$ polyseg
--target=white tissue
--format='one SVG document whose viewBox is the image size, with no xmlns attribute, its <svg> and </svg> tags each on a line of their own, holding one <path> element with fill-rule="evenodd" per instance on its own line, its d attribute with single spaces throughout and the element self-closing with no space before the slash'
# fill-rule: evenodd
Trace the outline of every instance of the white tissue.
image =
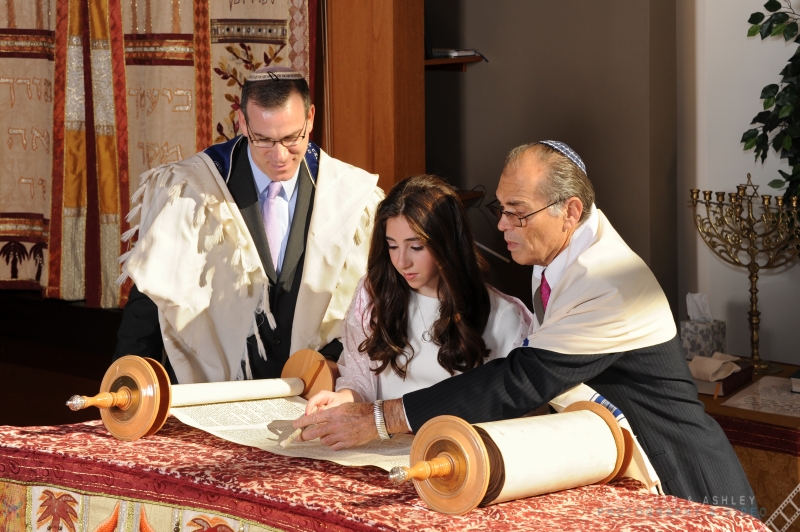
<svg viewBox="0 0 800 532">
<path fill-rule="evenodd" d="M 714 352 L 711 358 L 716 360 L 727 361 L 737 362 L 742 358 L 740 357 L 731 355 L 718 352 Z"/>
<path fill-rule="evenodd" d="M 693 378 L 700 381 L 715 382 L 724 379 L 733 373 L 738 372 L 741 368 L 731 360 L 737 360 L 739 358 L 717 352 L 711 357 L 695 357 L 688 363 Z"/>
<path fill-rule="evenodd" d="M 691 321 L 708 322 L 712 322 L 713 320 L 707 298 L 706 294 L 702 293 L 695 294 L 687 293 L 687 312 Z"/>
</svg>

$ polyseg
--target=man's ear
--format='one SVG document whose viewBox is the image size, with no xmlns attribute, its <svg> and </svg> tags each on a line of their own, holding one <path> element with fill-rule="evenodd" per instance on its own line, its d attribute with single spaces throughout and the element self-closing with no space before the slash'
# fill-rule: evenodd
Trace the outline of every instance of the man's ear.
<svg viewBox="0 0 800 532">
<path fill-rule="evenodd" d="M 315 105 L 311 104 L 308 115 L 307 114 L 308 121 L 307 130 L 306 134 L 308 135 L 313 129 L 315 113 Z"/>
<path fill-rule="evenodd" d="M 565 215 L 563 231 L 568 231 L 573 230 L 579 224 L 583 210 L 583 206 L 581 200 L 576 197 L 570 197 L 565 203 Z"/>
<path fill-rule="evenodd" d="M 249 137 L 247 129 L 247 125 L 245 119 L 241 106 L 237 111 L 238 122 L 239 126 L 239 131 L 243 136 Z"/>
</svg>

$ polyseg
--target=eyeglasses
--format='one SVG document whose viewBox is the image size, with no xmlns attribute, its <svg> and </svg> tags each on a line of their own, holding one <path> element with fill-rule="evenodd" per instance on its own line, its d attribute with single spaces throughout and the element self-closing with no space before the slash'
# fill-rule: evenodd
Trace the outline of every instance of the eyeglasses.
<svg viewBox="0 0 800 532">
<path fill-rule="evenodd" d="M 486 206 L 499 222 L 504 214 L 509 222 L 515 219 L 518 220 L 519 227 L 523 227 L 523 221 L 532 216 L 554 205 L 558 204 L 560 200 L 555 201 L 548 205 L 525 216 L 519 216 L 514 213 L 502 210 L 497 204 L 497 199 L 486 205 Z"/>
<path fill-rule="evenodd" d="M 254 139 L 248 135 L 249 142 L 255 147 L 260 148 L 272 148 L 278 143 L 287 148 L 293 147 L 299 144 L 306 136 L 305 134 L 307 126 L 308 118 L 306 118 L 301 135 L 294 137 L 290 137 L 279 140 L 263 139 Z M 250 131 L 250 127 L 246 117 L 245 120 L 249 133 Z"/>
</svg>

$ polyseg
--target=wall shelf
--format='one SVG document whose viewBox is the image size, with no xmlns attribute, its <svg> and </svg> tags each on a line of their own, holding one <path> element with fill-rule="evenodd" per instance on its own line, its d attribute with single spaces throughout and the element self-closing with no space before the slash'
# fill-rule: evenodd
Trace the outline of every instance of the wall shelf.
<svg viewBox="0 0 800 532">
<path fill-rule="evenodd" d="M 484 191 L 478 190 L 460 190 L 456 193 L 464 206 L 467 206 L 477 199 L 481 198 L 485 195 Z"/>
<path fill-rule="evenodd" d="M 446 58 L 428 59 L 424 61 L 426 71 L 427 70 L 456 71 L 465 72 L 468 64 L 484 61 L 482 57 L 478 55 L 475 56 L 466 56 L 450 58 Z"/>
</svg>

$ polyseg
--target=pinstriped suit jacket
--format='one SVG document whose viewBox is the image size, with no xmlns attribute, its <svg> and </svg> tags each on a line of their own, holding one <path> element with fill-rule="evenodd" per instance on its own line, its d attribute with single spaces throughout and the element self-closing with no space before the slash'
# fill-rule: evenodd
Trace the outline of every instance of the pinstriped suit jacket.
<svg viewBox="0 0 800 532">
<path fill-rule="evenodd" d="M 732 506 L 747 512 L 756 506 L 752 491 L 735 453 L 718 424 L 705 413 L 703 404 L 697 399 L 697 392 L 677 336 L 668 342 L 639 350 L 605 355 L 567 355 L 528 347 L 515 349 L 507 358 L 498 359 L 431 387 L 405 395 L 403 401 L 410 425 L 416 431 L 428 420 L 439 415 L 454 415 L 474 423 L 521 417 L 577 384 L 584 382 L 619 407 L 626 416 L 660 478 L 665 493 L 696 501 Z"/>
</svg>

